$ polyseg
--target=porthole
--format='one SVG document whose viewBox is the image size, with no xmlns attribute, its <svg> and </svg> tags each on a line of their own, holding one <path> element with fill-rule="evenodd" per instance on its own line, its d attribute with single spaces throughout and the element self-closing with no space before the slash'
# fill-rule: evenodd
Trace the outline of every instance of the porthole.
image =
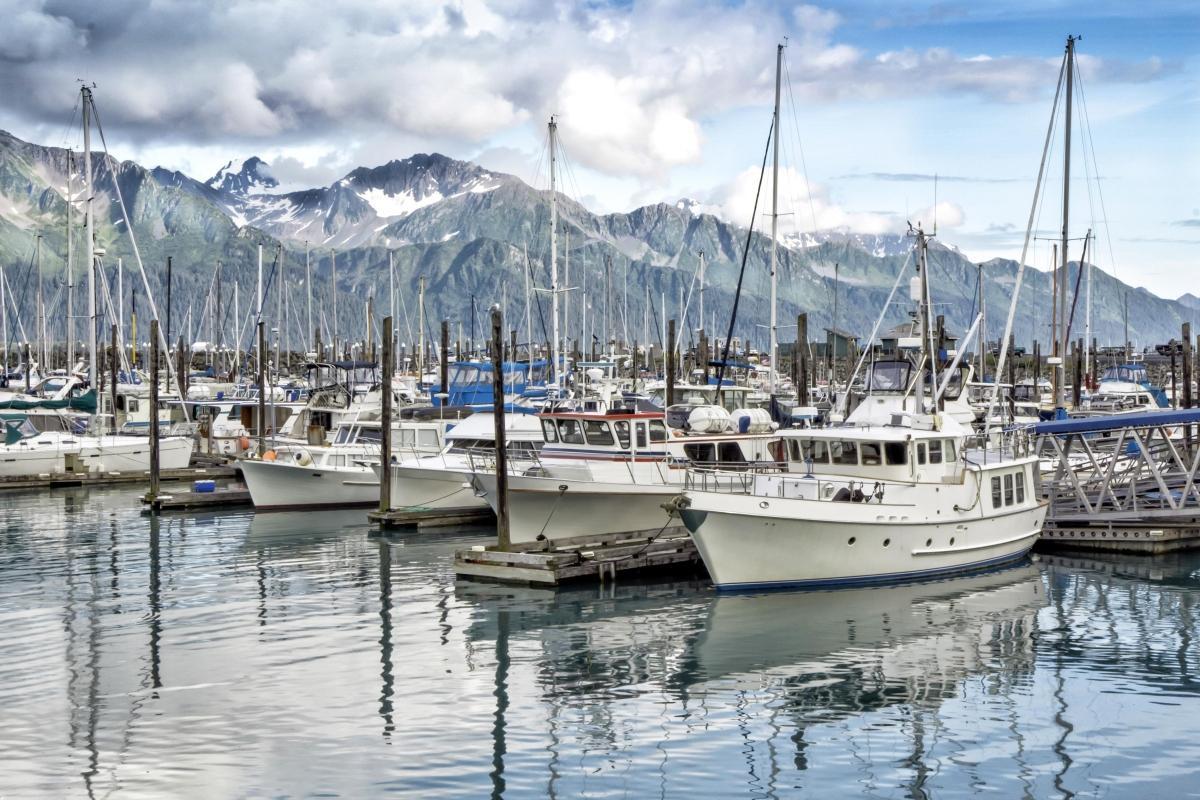
<svg viewBox="0 0 1200 800">
<path fill-rule="evenodd" d="M 887 548 L 890 544 L 890 538 L 885 538 L 883 541 L 883 546 Z"/>
<path fill-rule="evenodd" d="M 926 547 L 930 547 L 932 544 L 932 540 L 930 537 L 928 540 L 927 538 L 925 545 Z"/>
<path fill-rule="evenodd" d="M 955 538 L 953 537 L 951 537 L 949 541 L 949 543 L 952 547 L 955 543 Z"/>
<path fill-rule="evenodd" d="M 851 546 L 855 544 L 856 540 L 856 537 L 851 536 L 848 540 L 847 544 Z"/>
</svg>

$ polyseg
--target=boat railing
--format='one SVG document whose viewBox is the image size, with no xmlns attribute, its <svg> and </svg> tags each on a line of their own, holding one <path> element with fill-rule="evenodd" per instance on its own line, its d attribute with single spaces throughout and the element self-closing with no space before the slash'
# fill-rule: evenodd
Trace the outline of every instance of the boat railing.
<svg viewBox="0 0 1200 800">
<path fill-rule="evenodd" d="M 883 503 L 890 488 L 911 487 L 910 483 L 848 477 L 824 478 L 808 473 L 791 473 L 763 463 L 744 470 L 713 469 L 692 467 L 688 469 L 684 483 L 685 490 L 739 494 L 764 498 L 795 499 L 835 502 Z"/>
</svg>

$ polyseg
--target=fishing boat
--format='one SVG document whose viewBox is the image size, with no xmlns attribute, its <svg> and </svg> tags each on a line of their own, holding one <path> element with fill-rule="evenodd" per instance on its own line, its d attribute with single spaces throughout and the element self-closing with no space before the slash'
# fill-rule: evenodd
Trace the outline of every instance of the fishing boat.
<svg viewBox="0 0 1200 800">
<path fill-rule="evenodd" d="M 709 467 L 689 467 L 685 493 L 677 500 L 682 521 L 691 532 L 715 585 L 721 589 L 809 587 L 903 581 L 994 566 L 1021 558 L 1036 541 L 1048 508 L 1034 490 L 1038 461 L 1022 429 L 980 439 L 944 411 L 941 393 L 949 382 L 939 377 L 930 328 L 925 234 L 916 229 L 919 279 L 913 284 L 922 336 L 910 363 L 895 361 L 873 363 L 866 382 L 868 394 L 841 427 L 779 432 L 787 457 L 781 467 L 744 468 L 735 472 Z M 925 386 L 938 387 L 931 398 Z"/>
</svg>

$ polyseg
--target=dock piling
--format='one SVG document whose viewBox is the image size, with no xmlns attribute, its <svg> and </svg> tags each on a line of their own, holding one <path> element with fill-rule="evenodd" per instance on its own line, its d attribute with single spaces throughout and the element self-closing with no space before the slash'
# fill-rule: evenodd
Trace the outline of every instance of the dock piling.
<svg viewBox="0 0 1200 800">
<path fill-rule="evenodd" d="M 393 318 L 389 315 L 383 319 L 381 424 L 380 434 L 381 444 L 380 496 L 379 509 L 381 513 L 389 511 L 391 506 L 390 477 L 392 413 L 393 392 L 392 387 L 392 376 L 394 360 L 393 351 Z"/>
<path fill-rule="evenodd" d="M 496 457 L 496 472 L 498 499 L 496 511 L 498 548 L 502 551 L 508 551 L 512 544 L 509 530 L 507 453 L 504 409 L 504 383 L 502 363 L 502 312 L 499 306 L 493 306 L 491 313 L 492 359 L 493 375 L 493 402 Z"/>
<path fill-rule="evenodd" d="M 149 497 L 151 501 L 156 500 L 160 493 L 159 417 L 158 412 L 159 386 L 159 320 L 152 319 L 150 325 L 150 369 L 149 435 L 150 463 L 150 480 Z"/>
</svg>

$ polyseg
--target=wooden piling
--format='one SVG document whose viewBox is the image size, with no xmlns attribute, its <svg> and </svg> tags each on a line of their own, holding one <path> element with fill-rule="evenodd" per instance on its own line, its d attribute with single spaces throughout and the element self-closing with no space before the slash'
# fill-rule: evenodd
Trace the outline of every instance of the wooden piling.
<svg viewBox="0 0 1200 800">
<path fill-rule="evenodd" d="M 1184 407 L 1189 408 L 1193 407 L 1192 379 L 1193 375 L 1192 352 L 1192 343 L 1189 322 L 1183 322 L 1182 327 L 1182 335 L 1183 351 L 1182 360 Z"/>
<path fill-rule="evenodd" d="M 1083 339 L 1079 339 L 1075 344 L 1073 356 L 1074 366 L 1072 405 L 1073 409 L 1079 409 L 1081 405 L 1081 400 L 1083 373 Z"/>
<path fill-rule="evenodd" d="M 798 351 L 798 375 L 796 383 L 797 395 L 797 404 L 802 405 L 808 405 L 810 401 L 808 388 L 810 384 L 809 371 L 808 318 L 807 313 L 802 313 L 797 316 L 797 326 L 796 347 Z"/>
<path fill-rule="evenodd" d="M 118 427 L 117 418 L 118 376 L 118 362 L 117 337 L 118 333 L 116 325 L 110 326 L 111 356 L 111 388 L 112 420 L 112 429 L 115 434 Z M 99 396 L 99 385 L 97 385 L 97 393 Z"/>
<path fill-rule="evenodd" d="M 496 473 L 498 498 L 496 509 L 498 550 L 507 551 L 511 546 L 508 506 L 508 477 L 505 421 L 503 364 L 501 356 L 503 314 L 499 306 L 493 306 L 491 313 L 491 331 L 492 349 L 494 432 L 496 455 Z"/>
<path fill-rule="evenodd" d="M 392 404 L 393 396 L 392 383 L 394 359 L 393 354 L 393 318 L 389 315 L 383 319 L 382 366 L 381 438 L 381 458 L 379 511 L 384 514 L 391 508 L 390 475 L 392 427 Z"/>
<path fill-rule="evenodd" d="M 440 389 L 441 393 L 447 394 L 447 398 L 443 401 L 443 405 L 448 404 L 449 387 L 448 383 L 449 349 L 449 320 L 443 319 L 441 326 L 441 339 L 440 343 L 441 351 L 441 357 L 439 361 L 439 369 Z"/>
<path fill-rule="evenodd" d="M 152 502 L 158 498 L 160 491 L 159 419 L 158 412 L 159 386 L 159 321 L 152 318 L 150 326 L 150 381 L 149 440 L 150 462 L 150 485 L 148 497 Z"/>
<path fill-rule="evenodd" d="M 668 407 L 675 403 L 675 354 L 676 320 L 671 318 L 668 322 L 668 334 L 667 351 L 665 355 L 664 368 L 666 376 L 666 403 Z"/>
</svg>

